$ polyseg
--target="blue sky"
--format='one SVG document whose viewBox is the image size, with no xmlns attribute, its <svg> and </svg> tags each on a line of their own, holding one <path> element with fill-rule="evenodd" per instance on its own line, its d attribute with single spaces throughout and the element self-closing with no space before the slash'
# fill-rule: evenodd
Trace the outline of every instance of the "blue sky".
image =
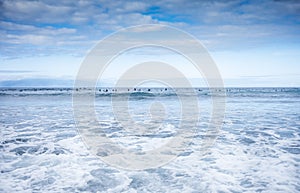
<svg viewBox="0 0 300 193">
<path fill-rule="evenodd" d="M 0 4 L 0 86 L 17 86 L 21 83 L 36 82 L 36 85 L 47 86 L 47 81 L 39 81 L 42 79 L 61 80 L 62 86 L 74 78 L 82 61 L 87 53 L 102 39 L 111 33 L 124 27 L 143 24 L 163 24 L 172 26 L 186 31 L 200 40 L 207 49 L 217 64 L 226 86 L 300 86 L 300 1 L 296 0 L 212 0 L 205 1 L 163 0 L 158 2 L 148 1 L 111 1 L 107 0 L 91 1 L 74 1 L 70 0 L 62 1 L 46 0 L 42 1 L 2 0 Z M 190 72 L 190 78 L 198 78 L 196 74 Z M 113 71 L 105 77 L 114 78 Z"/>
</svg>

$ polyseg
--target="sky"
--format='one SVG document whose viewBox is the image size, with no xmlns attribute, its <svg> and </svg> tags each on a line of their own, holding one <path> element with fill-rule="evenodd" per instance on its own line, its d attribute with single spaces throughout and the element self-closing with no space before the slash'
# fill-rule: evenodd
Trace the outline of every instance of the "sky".
<svg viewBox="0 0 300 193">
<path fill-rule="evenodd" d="M 99 41 L 122 28 L 145 24 L 161 24 L 171 26 L 187 32 L 199 40 L 208 51 L 218 67 L 226 86 L 231 87 L 237 86 L 242 87 L 284 87 L 289 86 L 300 87 L 300 0 L 226 0 L 189 0 L 133 1 L 125 0 L 121 1 L 101 0 L 94 1 L 52 0 L 37 1 L 11 0 L 0 0 L 0 86 L 71 86 L 74 79 L 84 58 L 96 45 Z M 103 78 L 104 83 L 121 75 L 121 69 L 131 62 L 130 58 L 135 56 L 138 61 L 143 55 L 133 55 L 127 54 L 115 61 Z M 169 61 L 185 69 L 187 77 L 194 81 L 201 77 L 190 68 L 188 63 L 175 58 L 169 57 Z"/>
</svg>

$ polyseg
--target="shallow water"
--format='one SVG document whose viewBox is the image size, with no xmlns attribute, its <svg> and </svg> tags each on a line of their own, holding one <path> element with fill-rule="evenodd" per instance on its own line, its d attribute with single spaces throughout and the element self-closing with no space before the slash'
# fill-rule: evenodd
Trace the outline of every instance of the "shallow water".
<svg viewBox="0 0 300 193">
<path fill-rule="evenodd" d="M 176 159 L 161 167 L 139 171 L 122 170 L 110 166 L 88 151 L 78 132 L 73 118 L 72 97 L 72 89 L 28 89 L 24 88 L 8 89 L 2 88 L 0 92 L 0 125 L 1 131 L 0 158 L 0 192 L 300 192 L 300 186 L 300 88 L 254 88 L 250 89 L 236 88 L 226 89 L 226 110 L 223 125 L 214 144 L 204 156 L 201 153 L 201 141 L 205 135 L 205 130 L 209 122 L 211 106 L 211 92 L 206 89 L 194 89 L 198 96 L 200 111 L 200 120 L 192 142 L 183 153 L 179 155 Z M 166 110 L 163 128 L 154 128 L 145 135 L 137 135 L 137 128 L 124 132 L 114 118 L 111 106 L 111 90 L 97 90 L 95 107 L 100 125 L 106 135 L 124 147 L 140 150 L 146 150 L 155 148 L 174 136 L 180 120 L 180 103 L 177 96 L 171 90 L 151 89 L 144 88 L 140 91 L 144 93 L 130 95 L 129 104 L 132 117 L 136 122 L 146 122 L 151 119 L 148 109 L 153 102 L 159 102 L 163 104 Z M 122 91 L 115 91 L 120 100 L 124 97 Z"/>
</svg>

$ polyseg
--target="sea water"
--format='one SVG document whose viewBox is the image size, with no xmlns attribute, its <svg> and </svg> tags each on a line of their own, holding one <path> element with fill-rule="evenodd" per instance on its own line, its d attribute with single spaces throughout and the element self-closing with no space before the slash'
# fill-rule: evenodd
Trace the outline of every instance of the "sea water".
<svg viewBox="0 0 300 193">
<path fill-rule="evenodd" d="M 77 91 L 70 88 L 0 88 L 0 128 L 1 132 L 0 145 L 0 192 L 178 192 L 300 192 L 300 88 L 226 88 L 226 97 L 226 110 L 221 128 L 214 143 L 207 151 L 204 156 L 201 152 L 201 143 L 211 117 L 212 95 L 209 89 L 203 88 L 194 89 L 198 101 L 199 111 L 199 121 L 191 143 L 186 147 L 186 151 L 181 154 L 175 159 L 159 167 L 136 171 L 116 168 L 105 162 L 89 151 L 77 129 L 73 114 L 72 93 Z M 138 151 L 145 151 L 157 148 L 175 136 L 181 117 L 180 99 L 176 94 L 176 90 L 161 88 L 141 88 L 141 90 L 129 90 L 128 110 L 134 122 L 150 122 L 156 112 L 151 112 L 151 104 L 156 103 L 163 104 L 164 114 L 160 127 L 141 134 L 137 127 L 124 131 L 114 116 L 111 99 L 116 95 L 118 100 L 125 100 L 124 93 L 110 88 L 98 88 L 95 93 L 95 111 L 101 128 L 107 136 L 124 148 L 134 149 Z M 190 92 L 186 92 L 187 98 Z"/>
</svg>

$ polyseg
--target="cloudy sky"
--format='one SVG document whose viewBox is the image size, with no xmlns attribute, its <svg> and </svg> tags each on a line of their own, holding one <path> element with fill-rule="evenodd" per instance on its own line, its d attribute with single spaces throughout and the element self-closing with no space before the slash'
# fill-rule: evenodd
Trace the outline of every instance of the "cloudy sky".
<svg viewBox="0 0 300 193">
<path fill-rule="evenodd" d="M 218 66 L 226 86 L 300 86 L 300 1 L 296 0 L 179 0 L 143 1 L 112 1 L 106 0 L 82 1 L 64 0 L 60 1 L 50 0 L 39 1 L 9 0 L 0 0 L 0 86 L 36 85 L 47 86 L 47 79 L 51 80 L 70 81 L 74 78 L 86 54 L 102 39 L 112 33 L 125 27 L 143 24 L 161 24 L 173 26 L 189 33 L 198 39 L 206 47 Z M 108 73 L 107 78 L 112 78 L 113 74 Z M 199 78 L 192 74 L 190 78 Z"/>
</svg>

